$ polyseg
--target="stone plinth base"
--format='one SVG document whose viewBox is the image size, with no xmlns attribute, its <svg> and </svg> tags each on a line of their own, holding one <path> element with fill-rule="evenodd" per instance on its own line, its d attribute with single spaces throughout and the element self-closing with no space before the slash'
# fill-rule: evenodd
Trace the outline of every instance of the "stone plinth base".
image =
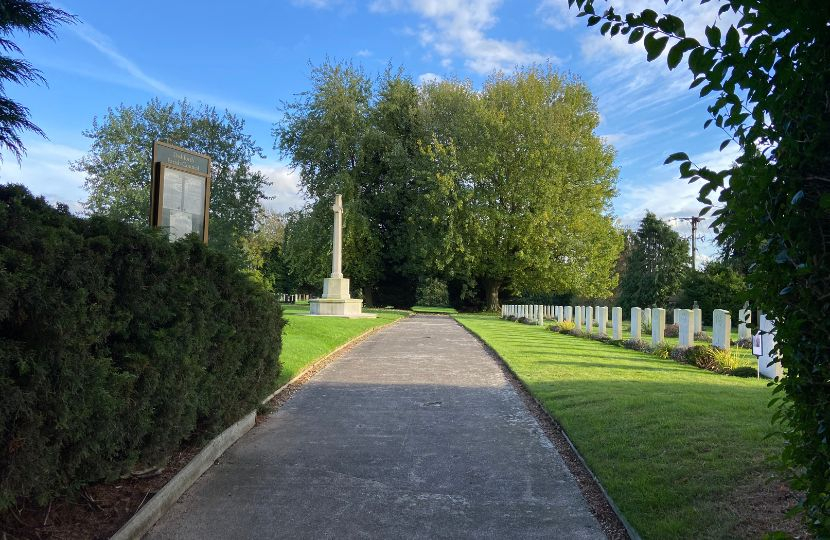
<svg viewBox="0 0 830 540">
<path fill-rule="evenodd" d="M 350 280 L 347 278 L 325 278 L 324 281 L 322 299 L 335 299 L 337 300 L 350 299 Z M 360 309 L 358 306 L 358 312 Z"/>
<path fill-rule="evenodd" d="M 350 299 L 352 298 L 338 299 L 316 298 L 310 300 L 310 315 L 355 318 L 375 318 L 376 314 L 366 314 L 362 313 L 362 299 Z"/>
</svg>

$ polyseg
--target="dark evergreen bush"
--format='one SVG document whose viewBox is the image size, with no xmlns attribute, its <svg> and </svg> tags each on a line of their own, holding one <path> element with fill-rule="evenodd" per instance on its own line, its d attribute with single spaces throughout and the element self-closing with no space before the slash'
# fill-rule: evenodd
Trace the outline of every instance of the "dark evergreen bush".
<svg viewBox="0 0 830 540">
<path fill-rule="evenodd" d="M 41 502 L 94 481 L 116 478 L 138 466 L 161 464 L 183 441 L 212 435 L 255 408 L 257 402 L 271 390 L 278 374 L 283 320 L 276 300 L 232 265 L 226 257 L 191 237 L 172 244 L 155 232 L 98 217 L 83 219 L 70 215 L 65 207 L 56 209 L 19 186 L 0 186 L 0 461 L 0 511 L 21 497 L 32 497 Z"/>
</svg>

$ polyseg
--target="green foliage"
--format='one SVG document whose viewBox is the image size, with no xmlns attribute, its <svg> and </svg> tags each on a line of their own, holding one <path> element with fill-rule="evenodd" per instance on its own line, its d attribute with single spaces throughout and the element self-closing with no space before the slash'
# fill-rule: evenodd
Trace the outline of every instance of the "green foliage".
<svg viewBox="0 0 830 540">
<path fill-rule="evenodd" d="M 616 176 L 612 149 L 593 133 L 599 121 L 593 98 L 584 84 L 548 69 L 531 67 L 509 76 L 493 75 L 478 93 L 468 83 L 448 81 L 417 87 L 401 74 L 388 71 L 375 83 L 352 64 L 326 64 L 312 70 L 312 89 L 286 108 L 285 118 L 274 130 L 278 147 L 300 173 L 302 187 L 312 200 L 308 207 L 289 217 L 285 254 L 290 270 L 316 284 L 328 272 L 326 246 L 319 239 L 330 237 L 331 203 L 336 192 L 344 195 L 344 271 L 378 303 L 410 307 L 417 297 L 415 287 L 423 275 L 446 281 L 450 303 L 457 308 L 474 308 L 484 301 L 492 310 L 498 307 L 500 290 L 561 289 L 592 296 L 608 295 L 617 280 L 612 268 L 622 242 L 607 210 Z"/>
<path fill-rule="evenodd" d="M 244 130 L 244 120 L 228 112 L 220 115 L 215 108 L 204 105 L 195 107 L 185 100 L 169 104 L 153 99 L 145 105 L 129 107 L 124 105 L 108 109 L 102 120 L 94 119 L 91 128 L 83 133 L 91 141 L 92 147 L 88 154 L 72 164 L 73 169 L 85 174 L 85 188 L 90 195 L 84 206 L 89 213 L 104 215 L 130 223 L 142 225 L 148 223 L 153 141 L 161 140 L 210 156 L 212 163 L 209 220 L 209 243 L 241 261 L 239 238 L 253 231 L 265 189 L 270 183 L 264 175 L 252 168 L 252 158 L 263 157 L 261 150 Z"/>
<path fill-rule="evenodd" d="M 183 441 L 217 432 L 250 411 L 272 388 L 278 374 L 283 320 L 276 300 L 231 264 L 226 257 L 191 236 L 171 244 L 159 234 L 100 216 L 80 220 L 63 207 L 55 210 L 20 186 L 1 186 L 0 195 L 0 428 L 0 510 L 8 507 L 21 497 L 33 497 L 42 503 L 60 493 L 73 491 L 88 483 L 129 473 L 134 467 L 161 464 Z"/>
<path fill-rule="evenodd" d="M 696 345 L 687 349 L 685 353 L 685 362 L 696 366 L 703 369 L 707 369 L 711 370 L 716 364 L 712 347 L 707 345 Z"/>
<path fill-rule="evenodd" d="M 726 309 L 732 313 L 733 320 L 737 320 L 738 312 L 748 298 L 748 292 L 744 277 L 731 266 L 723 262 L 713 261 L 707 263 L 701 271 L 689 272 L 684 280 L 678 302 L 681 306 L 692 306 L 695 301 L 702 311 L 703 324 L 712 325 L 712 314 L 714 309 Z"/>
<path fill-rule="evenodd" d="M 779 382 L 785 400 L 776 400 L 780 409 L 775 417 L 785 432 L 784 462 L 791 467 L 796 488 L 807 491 L 803 505 L 809 526 L 817 534 L 830 537 L 830 449 L 826 434 L 830 425 L 830 334 L 825 330 L 830 310 L 830 184 L 827 173 L 830 168 L 830 104 L 826 89 L 830 87 L 830 25 L 830 4 L 825 0 L 782 2 L 771 0 L 720 0 L 720 14 L 732 10 L 739 20 L 725 29 L 714 23 L 706 29 L 706 43 L 686 36 L 681 19 L 669 14 L 659 16 L 652 10 L 620 15 L 611 6 L 597 16 L 593 0 L 568 0 L 579 7 L 591 26 L 603 20 L 602 33 L 628 34 L 633 42 L 643 35 L 668 37 L 675 53 L 668 58 L 670 68 L 685 57 L 693 79 L 690 87 L 700 86 L 700 96 L 711 95 L 710 118 L 704 125 L 723 129 L 728 135 L 720 149 L 735 143 L 741 151 L 733 167 L 717 172 L 695 164 L 681 151 L 665 160 L 680 162 L 681 176 L 703 182 L 698 199 L 705 204 L 704 213 L 716 207 L 715 197 L 722 205 L 712 212 L 719 242 L 739 254 L 750 271 L 747 277 L 751 301 L 776 321 L 776 344 L 787 376 Z M 649 60 L 659 56 L 661 47 L 652 39 L 646 44 Z"/>
<path fill-rule="evenodd" d="M 575 329 L 575 323 L 571 321 L 563 321 L 560 323 L 558 323 L 559 332 L 564 333 L 568 333 Z"/>
<path fill-rule="evenodd" d="M 55 39 L 55 28 L 58 24 L 76 22 L 75 17 L 64 11 L 51 6 L 45 2 L 36 2 L 28 0 L 4 0 L 0 8 L 0 147 L 5 147 L 19 162 L 25 152 L 25 148 L 20 137 L 22 131 L 31 131 L 45 137 L 44 132 L 31 121 L 28 108 L 8 97 L 5 86 L 6 81 L 24 85 L 31 83 L 45 84 L 45 80 L 39 71 L 27 61 L 9 56 L 9 54 L 22 54 L 20 47 L 11 40 L 11 34 L 22 31 L 30 35 L 35 34 Z"/>
<path fill-rule="evenodd" d="M 688 242 L 651 212 L 647 212 L 632 240 L 631 250 L 627 260 L 625 270 L 620 279 L 619 305 L 626 311 L 635 306 L 669 305 L 671 299 L 678 293 L 682 280 L 689 268 L 690 259 Z"/>
<path fill-rule="evenodd" d="M 425 142 L 425 151 L 434 165 L 433 175 L 439 186 L 443 210 L 434 214 L 444 228 L 432 258 L 453 275 L 478 283 L 489 310 L 498 308 L 500 289 L 534 292 L 554 290 L 569 291 L 585 296 L 608 296 L 616 283 L 614 265 L 623 243 L 607 211 L 617 173 L 613 166 L 613 150 L 594 134 L 599 118 L 594 100 L 585 84 L 548 68 L 528 67 L 510 75 L 496 74 L 489 78 L 479 93 L 468 84 L 446 81 L 424 87 L 424 113 L 431 137 Z"/>
<path fill-rule="evenodd" d="M 736 349 L 727 350 L 716 347 L 711 347 L 714 361 L 717 366 L 716 370 L 722 373 L 728 373 L 742 366 Z"/>
<path fill-rule="evenodd" d="M 665 342 L 662 342 L 652 346 L 651 347 L 649 352 L 659 358 L 666 359 L 670 358 L 672 351 L 673 347 Z"/>
<path fill-rule="evenodd" d="M 417 305 L 422 306 L 449 306 L 449 297 L 446 283 L 436 278 L 427 278 L 423 280 L 418 288 L 417 295 Z"/>
<path fill-rule="evenodd" d="M 282 255 L 282 250 L 285 234 L 285 221 L 281 215 L 273 212 L 262 209 L 257 216 L 257 223 L 253 232 L 241 238 L 240 243 L 244 256 L 246 270 L 250 272 L 253 277 L 267 289 L 275 293 L 284 293 L 291 292 L 292 288 L 284 259 Z"/>
</svg>

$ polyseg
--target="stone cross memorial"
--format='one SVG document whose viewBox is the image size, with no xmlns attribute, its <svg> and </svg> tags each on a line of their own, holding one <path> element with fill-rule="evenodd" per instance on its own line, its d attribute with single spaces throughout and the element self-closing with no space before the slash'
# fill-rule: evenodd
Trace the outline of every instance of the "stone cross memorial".
<svg viewBox="0 0 830 540">
<path fill-rule="evenodd" d="M 332 207 L 334 216 L 332 260 L 332 268 L 331 277 L 324 279 L 322 298 L 315 298 L 310 300 L 310 315 L 357 318 L 361 317 L 370 318 L 376 317 L 376 314 L 362 314 L 362 299 L 354 299 L 350 297 L 349 284 L 349 279 L 343 277 L 342 270 L 342 215 L 343 211 L 342 196 L 338 194 Z"/>
</svg>

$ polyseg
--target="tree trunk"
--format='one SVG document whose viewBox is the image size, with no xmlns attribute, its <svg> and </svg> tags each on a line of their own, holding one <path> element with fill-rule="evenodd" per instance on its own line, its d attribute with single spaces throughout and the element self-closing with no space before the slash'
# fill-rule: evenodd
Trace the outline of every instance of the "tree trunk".
<svg viewBox="0 0 830 540">
<path fill-rule="evenodd" d="M 368 286 L 362 288 L 363 298 L 363 303 L 364 307 L 373 307 L 373 299 L 372 288 Z"/>
<path fill-rule="evenodd" d="M 486 310 L 495 312 L 500 310 L 499 294 L 501 282 L 496 280 L 484 280 L 483 284 L 485 288 L 485 292 Z"/>
</svg>

